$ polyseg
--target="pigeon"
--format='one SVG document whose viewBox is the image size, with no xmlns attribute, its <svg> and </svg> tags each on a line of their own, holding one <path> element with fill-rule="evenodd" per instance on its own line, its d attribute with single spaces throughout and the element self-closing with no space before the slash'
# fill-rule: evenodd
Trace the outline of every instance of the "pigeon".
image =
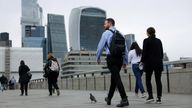
<svg viewBox="0 0 192 108">
<path fill-rule="evenodd" d="M 96 104 L 97 101 L 95 97 L 90 93 L 90 98 L 91 102 L 95 102 Z"/>
</svg>

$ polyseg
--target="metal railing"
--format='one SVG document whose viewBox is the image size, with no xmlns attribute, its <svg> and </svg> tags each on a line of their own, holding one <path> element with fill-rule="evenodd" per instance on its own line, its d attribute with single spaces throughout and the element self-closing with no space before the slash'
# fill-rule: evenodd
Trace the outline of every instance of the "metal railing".
<svg viewBox="0 0 192 108">
<path fill-rule="evenodd" d="M 96 78 L 96 75 L 101 76 L 103 75 L 104 77 L 104 90 L 106 90 L 106 83 L 105 74 L 109 74 L 110 73 L 108 69 L 105 69 L 101 70 L 95 70 L 89 71 L 78 73 L 76 73 L 64 75 L 61 76 L 61 79 L 66 79 L 67 82 L 69 78 L 74 79 L 72 78 L 77 78 L 84 77 L 86 81 L 86 84 L 85 85 L 87 90 L 87 76 L 93 76 L 91 77 Z M 167 88 L 167 92 L 170 93 L 170 69 L 169 69 L 171 65 L 179 64 L 184 65 L 183 68 L 186 68 L 186 64 L 192 63 L 192 60 L 184 60 L 180 61 L 164 62 L 165 72 L 166 72 Z M 125 74 L 128 74 L 129 84 L 129 90 L 132 90 L 132 84 L 131 86 L 132 82 L 131 79 L 132 75 L 129 69 L 132 69 L 130 67 L 130 65 L 128 68 L 123 70 Z M 43 82 L 46 80 L 43 78 L 41 79 L 35 79 L 31 81 L 33 82 Z M 96 85 L 95 81 L 96 82 L 94 78 L 94 87 L 96 91 Z M 68 84 L 66 84 L 67 86 L 68 89 Z M 129 73 L 128 71 L 129 70 Z M 73 80 L 72 81 L 73 83 Z"/>
</svg>

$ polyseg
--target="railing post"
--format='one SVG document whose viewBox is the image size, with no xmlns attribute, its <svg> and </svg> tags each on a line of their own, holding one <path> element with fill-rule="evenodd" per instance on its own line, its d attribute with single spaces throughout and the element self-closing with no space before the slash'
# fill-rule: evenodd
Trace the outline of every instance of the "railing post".
<svg viewBox="0 0 192 108">
<path fill-rule="evenodd" d="M 168 65 L 166 65 L 166 69 L 167 77 L 167 85 L 168 93 L 170 93 L 170 85 L 169 72 Z"/>
<path fill-rule="evenodd" d="M 106 78 L 104 74 L 104 90 L 106 90 Z"/>
<path fill-rule="evenodd" d="M 129 72 L 129 87 L 130 91 L 132 91 L 131 84 L 131 74 Z"/>
<path fill-rule="evenodd" d="M 72 82 L 72 91 L 73 89 L 74 84 L 73 77 L 73 76 L 71 76 Z"/>
<path fill-rule="evenodd" d="M 80 80 L 79 75 L 77 75 L 78 81 L 78 88 L 80 91 Z"/>
<path fill-rule="evenodd" d="M 86 85 L 86 91 L 88 87 L 87 88 L 88 84 L 87 86 L 87 78 L 85 73 L 84 75 L 86 83 L 85 87 Z"/>
<path fill-rule="evenodd" d="M 66 89 L 68 89 L 68 78 L 66 78 Z"/>
<path fill-rule="evenodd" d="M 96 90 L 96 77 L 94 75 L 94 90 Z"/>
</svg>

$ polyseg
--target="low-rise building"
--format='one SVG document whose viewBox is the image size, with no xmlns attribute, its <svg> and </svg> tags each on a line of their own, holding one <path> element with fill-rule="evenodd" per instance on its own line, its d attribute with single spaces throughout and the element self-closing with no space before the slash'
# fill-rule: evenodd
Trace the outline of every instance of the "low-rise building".
<svg viewBox="0 0 192 108">
<path fill-rule="evenodd" d="M 43 53 L 42 48 L 16 48 L 0 47 L 0 77 L 3 74 L 10 78 L 13 76 L 15 77 L 17 81 L 19 77 L 18 70 L 20 63 L 21 60 L 24 60 L 26 65 L 28 65 L 33 76 L 32 75 L 32 79 L 42 78 L 43 76 L 43 72 L 42 74 L 43 68 Z"/>
</svg>

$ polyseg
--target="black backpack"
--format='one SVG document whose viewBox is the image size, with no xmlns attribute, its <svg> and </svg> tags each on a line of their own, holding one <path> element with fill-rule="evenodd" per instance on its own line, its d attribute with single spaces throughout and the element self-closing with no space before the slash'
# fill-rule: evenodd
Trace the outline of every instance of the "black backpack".
<svg viewBox="0 0 192 108">
<path fill-rule="evenodd" d="M 107 48 L 109 48 L 110 54 L 112 57 L 119 58 L 123 57 L 125 54 L 125 46 L 126 48 L 125 43 L 125 39 L 123 35 L 122 37 L 122 35 L 119 31 L 115 30 L 117 31 L 108 30 L 110 31 L 114 34 L 113 35 L 111 40 L 110 47 Z M 106 45 L 108 46 L 108 44 Z"/>
</svg>

